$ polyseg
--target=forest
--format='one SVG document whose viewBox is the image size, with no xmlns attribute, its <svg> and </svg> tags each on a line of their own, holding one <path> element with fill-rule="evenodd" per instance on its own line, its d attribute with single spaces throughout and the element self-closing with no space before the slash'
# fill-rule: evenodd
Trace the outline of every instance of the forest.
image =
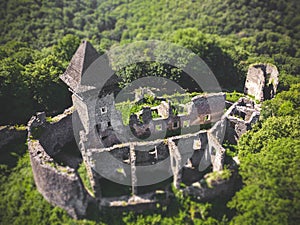
<svg viewBox="0 0 300 225">
<path fill-rule="evenodd" d="M 87 220 L 73 220 L 60 208 L 51 206 L 37 191 L 34 182 L 25 140 L 19 140 L 6 146 L 0 153 L 0 224 L 190 224 L 300 224 L 300 55 L 300 5 L 298 0 L 214 0 L 48 0 L 9 0 L 0 2 L 0 124 L 21 127 L 38 111 L 45 111 L 48 116 L 58 115 L 71 105 L 71 94 L 66 86 L 59 78 L 66 68 L 81 40 L 89 40 L 101 55 L 112 47 L 142 40 L 159 40 L 174 43 L 191 50 L 205 61 L 215 75 L 224 92 L 242 93 L 248 67 L 254 63 L 271 63 L 277 66 L 280 74 L 278 92 L 274 99 L 263 102 L 260 120 L 252 130 L 243 135 L 237 145 L 228 147 L 227 154 L 231 156 L 238 156 L 240 162 L 239 173 L 242 177 L 243 187 L 232 197 L 221 202 L 215 201 L 203 203 L 178 195 L 172 207 L 158 208 L 156 212 L 146 212 L 142 214 L 126 213 L 118 215 L 108 213 L 100 216 L 93 215 Z M 166 65 L 152 62 L 132 65 L 117 72 L 126 84 L 155 70 L 157 76 L 167 77 L 176 81 L 184 75 Z M 7 154 L 10 160 L 2 160 L 2 155 Z"/>
</svg>

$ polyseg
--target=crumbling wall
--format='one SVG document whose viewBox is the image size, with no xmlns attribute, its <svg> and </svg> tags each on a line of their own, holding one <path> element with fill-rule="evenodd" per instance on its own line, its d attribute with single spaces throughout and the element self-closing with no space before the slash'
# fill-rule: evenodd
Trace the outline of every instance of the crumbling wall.
<svg viewBox="0 0 300 225">
<path fill-rule="evenodd" d="M 215 199 L 218 195 L 219 200 L 220 199 L 224 198 L 225 199 L 231 196 L 233 196 L 236 191 L 241 185 L 241 180 L 238 174 L 237 169 L 238 168 L 231 168 L 231 173 L 232 173 L 229 179 L 223 180 L 218 180 L 213 182 L 211 187 L 209 187 L 200 182 L 196 182 L 189 186 L 183 189 L 183 193 L 186 194 L 194 196 L 201 201 L 207 201 Z"/>
<path fill-rule="evenodd" d="M 208 138 L 209 146 L 211 154 L 211 160 L 213 167 L 213 171 L 219 171 L 223 170 L 224 161 L 225 155 L 225 150 L 222 146 L 222 145 L 217 139 L 211 132 L 208 132 Z"/>
<path fill-rule="evenodd" d="M 246 94 L 254 96 L 256 100 L 261 101 L 273 98 L 277 91 L 277 87 L 279 82 L 278 75 L 279 77 L 279 73 L 276 66 L 271 64 L 254 64 L 256 65 L 251 65 L 248 70 L 247 75 L 244 92 Z"/>
<path fill-rule="evenodd" d="M 252 128 L 252 125 L 256 123 L 258 121 L 260 114 L 260 109 L 256 107 L 254 101 L 247 98 L 240 98 L 239 100 L 230 107 L 224 115 L 224 118 L 226 118 L 227 124 L 225 134 L 225 140 L 232 144 L 236 144 L 239 138 L 245 133 Z"/>
<path fill-rule="evenodd" d="M 52 122 L 46 122 L 45 113 L 39 113 L 35 116 L 32 117 L 28 124 L 29 134 L 30 139 L 38 139 L 43 148 L 50 156 L 53 156 L 59 152 L 60 152 L 62 147 L 67 143 L 73 140 L 74 138 L 72 126 L 72 109 L 67 109 L 64 113 L 60 115 L 55 118 L 52 118 Z"/>
<path fill-rule="evenodd" d="M 214 122 L 219 121 L 224 112 L 225 104 L 225 94 L 223 93 L 211 93 L 213 94 L 208 94 L 204 95 L 196 96 L 192 98 L 192 103 L 191 112 L 189 112 L 189 116 L 190 118 L 191 124 L 201 124 Z"/>
<path fill-rule="evenodd" d="M 152 165 L 151 171 L 144 171 L 141 175 L 140 171 L 136 177 L 139 183 L 139 178 L 143 179 L 147 176 L 151 177 L 155 171 L 159 171 L 167 173 L 171 172 L 170 176 L 173 175 L 174 179 L 174 186 L 179 187 L 181 181 L 182 169 L 189 160 L 193 163 L 195 171 L 201 172 L 211 165 L 213 165 L 214 171 L 220 171 L 223 167 L 225 151 L 217 139 L 210 134 L 209 139 L 206 131 L 199 131 L 192 134 L 186 134 L 170 137 L 166 139 L 158 139 L 154 141 L 140 142 L 132 142 L 115 145 L 109 148 L 93 149 L 87 154 L 87 160 L 95 171 L 99 171 L 105 177 L 114 179 L 118 177 L 120 180 L 131 179 L 128 174 L 132 173 L 130 163 L 132 160 L 128 151 L 129 148 L 135 152 L 135 164 L 142 166 Z M 158 163 L 168 158 L 169 164 L 162 164 Z M 119 160 L 113 161 L 108 158 L 110 154 Z M 118 168 L 122 168 L 122 172 L 118 169 Z M 126 152 L 122 151 L 126 148 Z"/>
<path fill-rule="evenodd" d="M 171 168 L 173 173 L 173 183 L 176 188 L 178 188 L 180 187 L 181 177 L 181 172 L 180 174 L 181 167 L 181 163 L 182 157 L 177 145 L 175 144 L 174 140 L 170 139 L 168 139 L 168 144 L 170 155 Z"/>
<path fill-rule="evenodd" d="M 192 98 L 192 102 L 189 110 L 187 115 L 173 115 L 172 111 L 170 106 L 166 103 L 164 108 L 162 104 L 156 108 L 162 107 L 166 111 L 161 114 L 168 115 L 167 119 L 166 117 L 158 118 L 152 118 L 151 109 L 150 107 L 143 109 L 142 114 L 142 118 L 143 122 L 139 121 L 136 115 L 131 115 L 129 124 L 131 129 L 136 136 L 140 137 L 149 135 L 157 134 L 168 131 L 171 132 L 176 131 L 182 128 L 193 126 L 198 126 L 201 124 L 209 124 L 218 121 L 222 116 L 224 112 L 225 104 L 225 93 L 213 93 L 204 95 L 196 96 Z"/>
<path fill-rule="evenodd" d="M 158 115 L 159 115 L 163 118 L 168 118 L 169 116 L 170 110 L 171 106 L 170 108 L 170 103 L 165 102 L 167 101 L 162 101 L 160 105 L 156 107 L 158 108 L 157 109 Z"/>
<path fill-rule="evenodd" d="M 155 95 L 151 89 L 149 88 L 140 87 L 140 88 L 135 90 L 135 101 L 139 101 L 143 99 L 143 97 L 144 99 L 146 95 L 155 97 Z"/>
<path fill-rule="evenodd" d="M 71 128 L 70 120 L 71 115 L 67 114 L 60 115 L 60 120 L 51 124 L 47 123 L 36 116 L 31 119 L 28 124 L 28 146 L 34 179 L 38 190 L 51 204 L 58 206 L 66 210 L 71 217 L 76 218 L 82 218 L 86 216 L 88 206 L 91 201 L 92 203 L 92 198 L 86 191 L 78 174 L 73 168 L 61 166 L 56 163 L 50 155 L 55 153 L 56 146 L 58 145 L 62 146 L 68 142 L 72 136 L 73 132 Z"/>
<path fill-rule="evenodd" d="M 175 116 L 167 102 L 154 109 L 163 117 L 159 119 L 153 119 L 150 107 L 144 110 L 142 117 L 143 123 L 135 116 L 131 116 L 129 127 L 123 125 L 120 112 L 116 110 L 113 93 L 116 89 L 117 81 L 116 77 L 109 80 L 101 92 L 95 93 L 91 90 L 87 91 L 80 85 L 82 76 L 86 70 L 99 55 L 93 47 L 87 42 L 83 42 L 78 49 L 66 71 L 60 78 L 73 90 L 77 90 L 72 97 L 81 122 L 79 136 L 80 149 L 100 207 L 106 202 L 101 195 L 101 189 L 99 181 L 102 177 L 116 177 L 126 179 L 131 179 L 132 192 L 133 196 L 124 203 L 128 204 L 131 200 L 128 209 L 136 210 L 150 207 L 146 203 L 152 204 L 148 197 L 144 199 L 137 199 L 135 195 L 137 183 L 140 178 L 147 176 L 146 171 L 139 173 L 136 166 L 151 164 L 151 172 L 156 164 L 157 176 L 163 173 L 174 176 L 174 184 L 179 189 L 184 169 L 188 164 L 196 171 L 203 171 L 212 164 L 213 169 L 216 173 L 223 169 L 225 151 L 222 145 L 223 137 L 235 140 L 249 128 L 258 119 L 259 113 L 256 109 L 246 110 L 242 102 L 233 105 L 224 116 L 225 97 L 224 93 L 217 93 L 194 97 L 187 108 L 189 114 Z M 58 165 L 53 158 L 67 142 L 73 139 L 71 113 L 65 113 L 52 123 L 46 123 L 44 114 L 39 114 L 31 119 L 29 123 L 28 144 L 34 177 L 38 189 L 48 201 L 65 209 L 74 218 L 85 217 L 89 202 L 94 202 L 85 189 L 78 175 L 74 169 Z M 244 93 L 252 95 L 259 101 L 275 96 L 278 83 L 278 71 L 275 66 L 268 64 L 260 64 L 249 67 Z M 187 187 L 186 191 L 199 197 L 203 200 L 210 199 L 223 194 L 235 186 L 231 179 L 219 182 L 211 188 L 201 187 L 200 183 Z M 152 134 L 170 131 L 169 138 L 154 136 L 154 141 L 140 141 L 131 135 L 130 129 L 141 135 L 146 132 Z M 136 100 L 144 98 L 145 93 L 154 96 L 151 90 L 141 88 L 135 95 Z M 199 125 L 215 123 L 209 131 L 199 131 Z M 184 127 L 189 129 L 181 135 L 174 133 Z M 170 164 L 166 167 L 162 167 L 158 162 L 165 161 Z M 106 199 L 108 203 L 119 202 L 118 206 L 124 202 Z M 119 160 L 111 160 L 112 155 Z M 100 175 L 99 171 L 107 172 Z M 150 173 L 149 180 L 154 176 Z M 99 147 L 98 142 L 104 144 Z M 85 85 L 94 85 L 89 82 Z M 106 162 L 110 163 L 108 168 Z M 109 152 L 113 154 L 103 154 Z"/>
</svg>

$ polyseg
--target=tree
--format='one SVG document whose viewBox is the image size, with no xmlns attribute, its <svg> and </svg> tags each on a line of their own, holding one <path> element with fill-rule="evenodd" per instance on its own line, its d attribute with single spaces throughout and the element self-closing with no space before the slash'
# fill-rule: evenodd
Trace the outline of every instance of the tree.
<svg viewBox="0 0 300 225">
<path fill-rule="evenodd" d="M 55 55 L 49 55 L 46 57 L 38 60 L 25 66 L 25 70 L 23 74 L 28 78 L 29 82 L 29 87 L 32 93 L 33 98 L 37 103 L 40 110 L 45 110 L 51 113 L 63 110 L 66 106 L 68 101 L 69 95 L 65 87 L 59 79 L 59 75 L 63 74 L 64 68 L 62 62 Z"/>
<path fill-rule="evenodd" d="M 264 146 L 259 153 L 247 155 L 247 157 L 243 157 L 240 170 L 245 186 L 242 190 L 237 193 L 228 206 L 237 210 L 237 214 L 230 223 L 235 224 L 295 224 L 299 224 L 300 218 L 298 213 L 300 209 L 300 177 L 298 172 L 300 163 L 300 139 L 295 140 L 291 138 L 278 138 L 278 139 Z"/>
<path fill-rule="evenodd" d="M 66 67 L 69 62 L 74 54 L 80 43 L 80 39 L 77 36 L 70 34 L 65 35 L 62 39 L 58 41 L 58 44 L 53 46 L 54 54 L 57 57 L 62 61 L 65 67 Z"/>
<path fill-rule="evenodd" d="M 274 99 L 266 101 L 263 103 L 262 110 L 261 114 L 263 119 L 265 119 L 271 116 L 299 115 L 300 111 L 300 83 L 296 83 L 298 84 L 292 84 L 289 90 L 287 91 L 283 91 L 277 95 Z"/>
<path fill-rule="evenodd" d="M 293 115 L 295 116 L 270 117 L 263 122 L 260 126 L 256 126 L 253 130 L 245 134 L 240 140 L 238 144 L 238 156 L 241 163 L 239 171 L 245 185 L 242 190 L 238 192 L 228 206 L 237 210 L 237 215 L 232 219 L 232 224 L 298 224 L 300 219 L 297 213 L 300 209 L 300 203 L 299 199 L 300 193 L 300 179 L 299 175 L 300 155 L 300 115 Z"/>
<path fill-rule="evenodd" d="M 11 123 L 12 121 L 17 122 L 23 122 L 27 120 L 32 112 L 33 108 L 32 103 L 30 99 L 30 93 L 28 88 L 28 84 L 25 78 L 22 74 L 24 68 L 15 58 L 15 60 L 10 57 L 0 60 L 0 105 L 1 123 Z"/>
</svg>

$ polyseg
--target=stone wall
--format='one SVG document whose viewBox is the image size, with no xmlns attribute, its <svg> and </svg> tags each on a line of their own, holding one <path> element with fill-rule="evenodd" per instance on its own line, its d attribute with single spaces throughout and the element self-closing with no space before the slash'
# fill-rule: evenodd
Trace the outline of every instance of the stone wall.
<svg viewBox="0 0 300 225">
<path fill-rule="evenodd" d="M 94 100 L 91 103 L 89 99 L 85 100 L 80 99 L 73 95 L 73 101 L 88 138 L 90 143 L 88 148 L 99 148 L 96 143 L 98 141 L 102 147 L 109 147 L 117 144 L 135 141 L 139 139 L 144 139 L 149 137 L 153 140 L 160 138 L 165 133 L 169 136 L 180 135 L 182 127 L 184 129 L 188 128 L 188 132 L 193 131 L 192 126 L 198 126 L 202 124 L 209 124 L 218 121 L 221 117 L 224 111 L 225 103 L 225 97 L 224 93 L 217 93 L 207 94 L 203 96 L 197 96 L 193 98 L 188 115 L 173 115 L 169 103 L 165 102 L 156 108 L 159 114 L 164 114 L 164 117 L 160 118 L 152 118 L 151 108 L 144 108 L 144 109 L 141 115 L 143 122 L 138 119 L 136 115 L 131 115 L 129 122 L 129 126 L 124 126 L 121 113 L 115 108 L 114 95 L 111 93 Z M 91 141 L 91 136 L 92 136 L 95 141 Z M 95 142 L 95 145 L 90 144 Z"/>
<path fill-rule="evenodd" d="M 158 134 L 162 132 L 171 131 L 180 131 L 180 129 L 185 128 L 192 126 L 198 126 L 202 124 L 208 124 L 213 123 L 219 120 L 222 116 L 224 112 L 225 104 L 225 93 L 215 93 L 202 96 L 196 96 L 192 99 L 192 103 L 189 111 L 187 115 L 173 115 L 170 109 L 167 118 L 152 118 L 151 112 L 151 108 L 144 108 L 142 113 L 143 123 L 139 121 L 135 115 L 130 117 L 130 126 L 134 133 L 137 137 L 141 137 L 147 134 L 149 135 Z M 165 107 L 168 109 L 171 107 Z"/>
<path fill-rule="evenodd" d="M 120 176 L 123 174 L 131 174 L 130 178 L 138 179 L 131 184 L 134 186 L 140 177 L 147 174 L 138 174 L 134 168 L 132 171 L 132 165 L 135 168 L 136 164 L 145 165 L 151 165 L 164 160 L 170 157 L 170 170 L 174 178 L 174 185 L 179 188 L 182 177 L 188 175 L 181 170 L 189 160 L 197 172 L 200 168 L 200 164 L 208 167 L 211 164 L 214 171 L 221 171 L 223 167 L 225 151 L 222 145 L 223 138 L 227 136 L 228 130 L 226 126 L 228 121 L 235 122 L 229 118 L 237 112 L 243 111 L 244 104 L 249 104 L 249 102 L 240 101 L 230 107 L 227 113 L 209 130 L 175 136 L 171 137 L 166 140 L 160 139 L 154 141 L 140 142 L 130 142 L 121 144 L 117 144 L 112 147 L 106 148 L 81 150 L 85 155 L 84 160 L 88 163 L 90 171 L 94 171 L 93 178 L 94 183 L 97 183 L 97 179 L 102 177 L 96 172 L 104 168 L 99 167 L 105 160 L 97 160 L 102 152 L 112 152 L 113 157 L 120 159 L 122 166 L 127 159 L 128 170 L 123 170 L 122 173 L 118 172 L 119 165 L 111 165 L 112 171 Z M 83 218 L 86 216 L 88 205 L 97 201 L 103 205 L 103 200 L 101 196 L 101 186 L 97 190 L 97 194 L 96 199 L 92 198 L 85 189 L 80 178 L 74 169 L 60 166 L 53 160 L 52 156 L 55 156 L 65 144 L 73 138 L 71 115 L 70 110 L 58 117 L 51 123 L 46 122 L 44 116 L 40 114 L 32 118 L 29 123 L 29 135 L 30 139 L 28 143 L 33 172 L 37 188 L 50 203 L 65 209 L 73 218 Z M 205 200 L 221 195 L 228 191 L 232 190 L 232 180 L 219 182 L 214 188 L 196 188 L 192 185 L 187 187 L 188 193 L 198 196 L 200 199 Z M 242 121 L 243 124 L 252 123 L 255 119 L 256 111 L 247 110 L 251 113 L 245 117 L 248 121 Z M 41 131 L 35 141 L 31 131 L 38 128 Z M 131 149 L 135 154 L 129 153 L 124 154 L 124 149 Z M 151 208 L 152 203 L 142 204 L 145 208 Z M 133 208 L 140 203 L 135 203 L 134 206 L 122 207 L 122 209 Z M 144 145 L 150 150 L 148 151 L 142 151 Z M 139 194 L 134 187 L 134 194 Z M 175 162 L 174 166 L 171 162 Z M 93 168 L 93 163 L 96 163 Z"/>
<path fill-rule="evenodd" d="M 57 116 L 51 119 L 51 122 L 47 122 L 44 113 L 39 113 L 35 116 L 32 117 L 28 123 L 29 135 L 30 139 L 38 139 L 41 145 L 50 156 L 53 156 L 61 151 L 61 148 L 67 143 L 71 141 L 74 137 L 72 126 L 72 108 L 66 110 L 63 114 Z"/>
<path fill-rule="evenodd" d="M 52 205 L 58 206 L 66 210 L 68 214 L 74 218 L 84 218 L 86 215 L 89 203 L 93 202 L 92 198 L 85 189 L 80 178 L 75 169 L 66 166 L 62 166 L 55 162 L 50 155 L 55 155 L 58 149 L 57 146 L 63 147 L 66 143 L 72 139 L 73 133 L 71 123 L 71 114 L 65 113 L 56 118 L 58 121 L 51 123 L 41 120 L 39 120 L 37 116 L 32 117 L 28 124 L 28 146 L 34 179 L 38 190 Z"/>
<path fill-rule="evenodd" d="M 224 161 L 225 150 L 214 135 L 205 131 L 199 131 L 196 133 L 190 134 L 186 134 L 170 137 L 166 139 L 158 139 L 153 141 L 141 142 L 133 142 L 114 145 L 113 147 L 97 149 L 90 149 L 86 157 L 93 170 L 97 171 L 108 179 L 114 179 L 121 180 L 128 184 L 131 178 L 128 174 L 131 174 L 131 163 L 129 149 L 133 149 L 135 152 L 135 165 L 146 166 L 151 164 L 151 171 L 145 171 L 136 175 L 138 182 L 140 178 L 144 179 L 148 175 L 149 179 L 153 179 L 153 174 L 157 174 L 162 175 L 163 173 L 167 176 L 174 176 L 174 183 L 177 187 L 181 181 L 181 170 L 190 159 L 197 170 L 203 171 L 212 164 L 214 172 L 222 170 Z M 122 173 L 117 169 L 122 167 Z M 169 156 L 168 163 L 165 161 Z M 196 153 L 203 152 L 203 154 L 198 154 Z M 112 160 L 114 156 L 116 160 Z"/>
<path fill-rule="evenodd" d="M 166 102 L 155 109 L 162 117 L 157 119 L 152 118 L 151 108 L 145 109 L 142 115 L 143 123 L 135 116 L 131 116 L 129 126 L 124 126 L 121 113 L 115 107 L 113 91 L 116 91 L 117 81 L 116 77 L 108 81 L 100 93 L 95 90 L 88 90 L 81 83 L 81 78 L 84 72 L 99 55 L 89 43 L 84 41 L 77 50 L 64 74 L 60 77 L 71 89 L 76 91 L 72 97 L 79 123 L 74 127 L 78 132 L 80 150 L 96 197 L 92 198 L 85 189 L 78 174 L 74 168 L 59 165 L 54 159 L 62 150 L 63 146 L 74 138 L 71 111 L 67 111 L 50 122 L 46 122 L 45 113 L 39 113 L 28 122 L 28 145 L 34 178 L 39 192 L 52 204 L 63 208 L 74 218 L 85 218 L 89 204 L 99 204 L 99 209 L 106 207 L 125 208 L 136 211 L 151 208 L 156 203 L 148 196 L 138 197 L 137 184 L 140 179 L 153 179 L 153 171 L 156 176 L 169 177 L 173 176 L 174 185 L 179 188 L 184 177 L 189 175 L 183 171 L 192 171 L 198 173 L 190 180 L 192 185 L 182 190 L 203 200 L 208 200 L 226 194 L 235 188 L 236 170 L 229 180 L 220 180 L 213 184 L 212 188 L 201 186 L 198 175 L 211 167 L 216 174 L 222 172 L 225 154 L 225 150 L 222 146 L 223 139 L 236 141 L 244 133 L 257 121 L 260 112 L 243 100 L 232 105 L 224 116 L 225 100 L 225 93 L 217 93 L 194 97 L 187 107 L 188 115 L 173 115 L 170 107 Z M 275 66 L 268 64 L 259 64 L 249 67 L 245 89 L 245 93 L 253 96 L 260 101 L 272 97 L 276 94 L 278 82 L 278 71 Z M 105 178 L 112 180 L 117 177 L 121 180 L 129 179 L 132 189 L 132 197 L 126 196 L 124 202 L 121 198 L 114 199 L 102 198 L 101 192 L 100 179 Z M 154 95 L 149 89 L 142 89 L 136 95 L 137 100 L 143 98 L 145 94 Z M 135 134 L 155 134 L 153 140 L 139 138 Z M 215 123 L 210 130 L 199 131 L 200 125 Z M 3 140 L 0 145 L 11 140 L 5 132 L 0 132 L 0 139 L 3 133 Z M 171 131 L 169 135 L 157 138 L 159 133 Z M 138 170 L 137 165 L 141 165 L 146 170 Z M 85 81 L 84 85 L 95 85 Z M 188 131 L 178 134 L 174 131 Z M 151 165 L 151 171 L 145 165 Z"/>
<path fill-rule="evenodd" d="M 225 126 L 225 132 L 223 133 L 224 137 L 224 140 L 228 141 L 231 144 L 236 144 L 239 138 L 245 133 L 252 128 L 252 125 L 256 123 L 259 119 L 260 113 L 260 106 L 255 104 L 254 100 L 253 100 L 249 98 L 243 97 L 238 100 L 238 101 L 231 105 L 222 118 L 222 120 Z"/>
<path fill-rule="evenodd" d="M 277 67 L 271 64 L 254 64 L 256 65 L 251 65 L 248 70 L 245 86 L 244 92 L 246 94 L 254 96 L 256 100 L 261 101 L 273 98 L 277 91 L 277 87 L 279 82 L 278 75 L 279 77 L 279 71 L 278 73 Z"/>
<path fill-rule="evenodd" d="M 209 201 L 214 199 L 218 196 L 219 199 L 224 199 L 229 198 L 229 197 L 234 195 L 234 194 L 241 186 L 241 179 L 238 173 L 236 166 L 235 168 L 231 168 L 231 173 L 232 173 L 230 178 L 226 180 L 218 180 L 213 182 L 211 187 L 208 187 L 207 185 L 200 182 L 196 182 L 182 190 L 184 194 L 191 195 L 197 198 L 198 200 L 203 201 Z"/>
<path fill-rule="evenodd" d="M 225 155 L 225 150 L 222 146 L 222 142 L 221 144 L 214 135 L 210 132 L 208 132 L 208 141 L 211 154 L 211 162 L 213 166 L 213 171 L 219 171 L 223 170 L 224 161 Z"/>
</svg>

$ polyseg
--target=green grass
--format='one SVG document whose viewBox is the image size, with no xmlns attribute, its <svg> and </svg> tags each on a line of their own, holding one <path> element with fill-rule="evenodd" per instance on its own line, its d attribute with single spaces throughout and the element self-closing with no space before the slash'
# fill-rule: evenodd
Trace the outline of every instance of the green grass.
<svg viewBox="0 0 300 225">
<path fill-rule="evenodd" d="M 85 187 L 89 193 L 93 196 L 94 196 L 94 192 L 90 182 L 89 176 L 87 172 L 86 166 L 85 165 L 83 161 L 79 166 L 78 170 L 77 171 Z"/>
<path fill-rule="evenodd" d="M 230 93 L 228 91 L 226 94 L 226 101 L 233 102 L 233 103 L 238 101 L 241 97 L 245 97 L 246 96 L 242 93 L 240 93 L 235 91 Z"/>
<path fill-rule="evenodd" d="M 122 115 L 122 118 L 124 125 L 128 125 L 129 124 L 129 120 L 131 113 L 131 108 L 135 105 L 132 102 L 129 101 L 125 102 L 118 103 L 114 106 L 116 106 L 116 109 L 120 111 Z"/>
<path fill-rule="evenodd" d="M 13 224 L 37 224 L 41 225 L 54 224 L 71 223 L 72 219 L 67 215 L 65 211 L 57 207 L 54 207 L 49 204 L 37 190 L 34 181 L 28 153 L 27 151 L 25 155 L 20 155 L 15 167 L 9 170 L 9 175 L 7 176 L 0 170 L 0 195 L 1 193 L 0 202 L 0 225 Z M 79 221 L 78 224 L 82 224 Z"/>
<path fill-rule="evenodd" d="M 247 95 L 248 97 L 254 101 L 255 101 L 256 104 L 259 104 L 261 102 L 259 100 L 255 99 L 255 96 L 251 95 Z"/>
<path fill-rule="evenodd" d="M 116 103 L 116 109 L 120 111 L 122 114 L 122 118 L 124 125 L 128 125 L 129 123 L 129 119 L 131 114 L 134 114 L 139 112 L 145 107 L 153 107 L 157 106 L 161 104 L 161 100 L 156 99 L 152 96 L 145 96 L 144 101 L 141 101 L 137 103 L 129 101 L 129 100 L 125 102 Z M 186 108 L 182 106 L 190 102 L 193 97 L 204 93 L 195 92 L 191 92 L 193 93 L 176 93 L 172 95 L 163 95 L 162 97 L 171 102 L 173 114 L 175 115 L 182 114 L 186 114 L 187 112 Z M 152 117 L 155 118 L 159 118 L 159 116 L 156 112 L 152 112 Z"/>
<path fill-rule="evenodd" d="M 0 164 L 7 166 L 9 168 L 11 168 L 15 166 L 21 156 L 26 152 L 27 148 L 26 140 L 25 138 L 21 138 L 16 140 L 15 140 L 4 146 L 0 149 L 0 156 L 1 154 L 0 160 Z"/>
<path fill-rule="evenodd" d="M 207 173 L 207 177 L 205 178 L 207 186 L 210 188 L 213 188 L 213 182 L 221 181 L 224 180 L 228 180 L 231 176 L 231 171 L 227 168 L 225 168 L 221 171 L 215 171 L 208 174 Z"/>
<path fill-rule="evenodd" d="M 18 125 L 14 125 L 14 128 L 18 131 L 25 131 L 27 128 L 27 126 L 23 124 L 16 124 Z"/>
</svg>

